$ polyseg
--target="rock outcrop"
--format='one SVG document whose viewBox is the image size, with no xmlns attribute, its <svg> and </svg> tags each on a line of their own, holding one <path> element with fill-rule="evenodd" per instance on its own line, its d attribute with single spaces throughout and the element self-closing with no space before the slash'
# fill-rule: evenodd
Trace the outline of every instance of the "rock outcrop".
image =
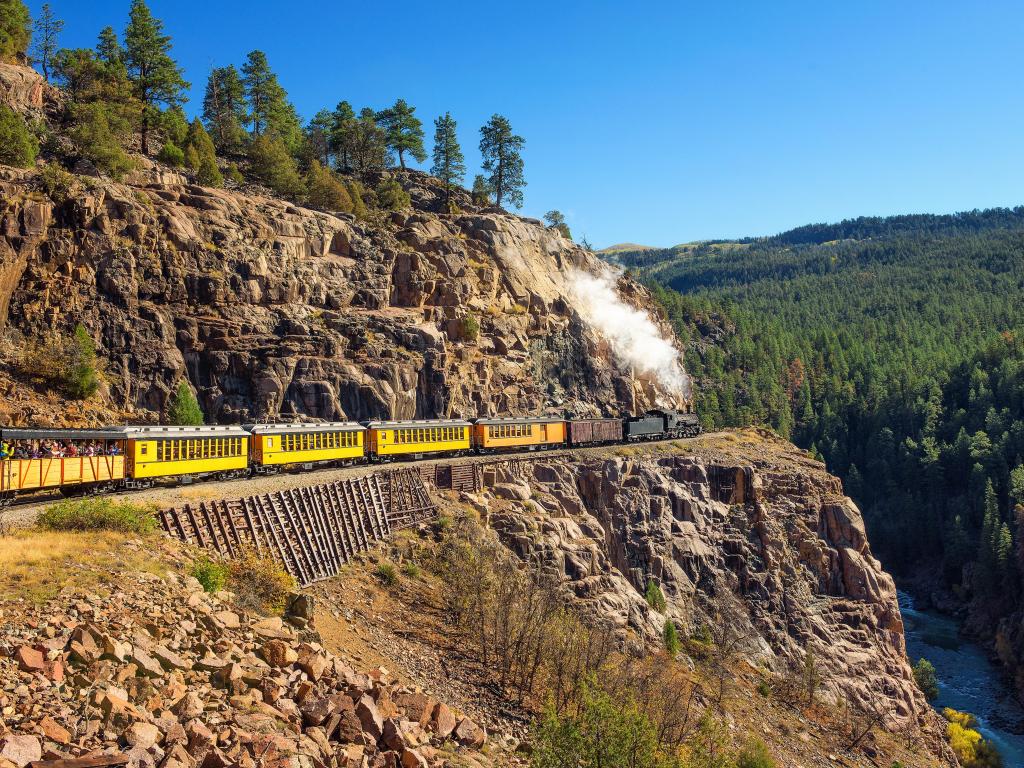
<svg viewBox="0 0 1024 768">
<path fill-rule="evenodd" d="M 512 462 L 496 473 L 494 490 L 482 501 L 489 523 L 522 559 L 547 563 L 564 577 L 589 612 L 605 617 L 627 634 L 635 633 L 651 644 L 659 643 L 666 616 L 688 633 L 699 635 L 704 627 L 734 626 L 748 658 L 779 673 L 800 669 L 809 650 L 820 668 L 826 696 L 867 709 L 881 707 L 898 721 L 934 716 L 915 684 L 905 653 L 903 628 L 893 581 L 871 554 L 859 510 L 822 466 L 775 437 L 757 437 L 765 449 L 736 455 L 678 455 Z M 652 609 L 643 597 L 649 579 L 660 585 L 668 604 L 664 615 Z"/>
<path fill-rule="evenodd" d="M 202 590 L 198 582 L 188 577 L 124 573 L 115 596 L 68 590 L 44 605 L 18 608 L 18 615 L 0 621 L 0 768 L 24 768 L 34 761 L 92 757 L 94 766 L 127 764 L 132 768 L 190 768 L 274 766 L 278 768 L 439 768 L 450 764 L 484 766 L 491 762 L 477 751 L 488 741 L 487 728 L 419 689 L 399 686 L 382 667 L 363 672 L 323 649 L 307 620 L 312 614 L 308 596 L 299 600 L 305 609 L 290 622 L 243 613 Z"/>
<path fill-rule="evenodd" d="M 305 209 L 273 198 L 154 179 L 154 173 L 140 173 L 138 183 L 76 182 L 74 191 L 59 203 L 46 196 L 37 173 L 0 167 L 0 326 L 8 336 L 6 371 L 15 371 L 17 351 L 55 331 L 67 334 L 80 322 L 90 333 L 105 364 L 106 398 L 111 407 L 143 421 L 158 418 L 179 379 L 191 381 L 209 418 L 224 422 L 284 417 L 340 419 L 436 417 L 572 411 L 582 413 L 634 411 L 666 398 L 656 382 L 620 369 L 574 308 L 568 281 L 571 270 L 600 271 L 598 259 L 540 223 L 491 210 L 449 214 L 412 211 L 389 214 L 372 223 Z M 25 408 L 10 415 L 21 422 L 55 416 Z M 410 189 L 429 188 L 432 180 L 419 173 L 405 176 Z M 624 283 L 636 303 L 649 300 L 642 288 Z"/>
</svg>

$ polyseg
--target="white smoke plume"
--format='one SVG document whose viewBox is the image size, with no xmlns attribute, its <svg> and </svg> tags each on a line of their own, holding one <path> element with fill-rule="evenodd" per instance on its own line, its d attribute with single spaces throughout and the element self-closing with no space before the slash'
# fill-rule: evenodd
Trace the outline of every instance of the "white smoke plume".
<svg viewBox="0 0 1024 768">
<path fill-rule="evenodd" d="M 569 286 L 581 315 L 609 344 L 620 365 L 631 366 L 636 374 L 646 374 L 656 379 L 663 389 L 677 402 L 691 397 L 690 380 L 680 361 L 680 354 L 670 339 L 666 338 L 652 319 L 647 313 L 624 302 L 616 290 L 614 275 L 606 274 L 598 276 L 576 270 L 569 274 Z"/>
</svg>

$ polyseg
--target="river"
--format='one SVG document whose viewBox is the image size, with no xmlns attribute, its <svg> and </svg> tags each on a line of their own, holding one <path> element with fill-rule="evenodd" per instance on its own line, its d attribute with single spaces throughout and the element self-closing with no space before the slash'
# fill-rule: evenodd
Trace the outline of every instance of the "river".
<svg viewBox="0 0 1024 768">
<path fill-rule="evenodd" d="M 940 710 L 946 706 L 971 713 L 978 721 L 978 730 L 996 746 L 1003 758 L 1005 768 L 1024 768 L 1024 709 L 1016 699 L 1000 668 L 991 662 L 980 647 L 960 638 L 957 620 L 931 611 L 919 611 L 913 607 L 913 597 L 900 591 L 899 602 L 906 629 L 907 654 L 913 664 L 922 656 L 934 664 L 939 685 L 939 697 L 932 703 Z"/>
</svg>

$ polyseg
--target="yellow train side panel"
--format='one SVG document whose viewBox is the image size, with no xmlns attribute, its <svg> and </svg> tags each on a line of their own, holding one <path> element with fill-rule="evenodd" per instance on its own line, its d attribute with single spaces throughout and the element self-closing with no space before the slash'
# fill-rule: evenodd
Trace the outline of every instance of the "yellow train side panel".
<svg viewBox="0 0 1024 768">
<path fill-rule="evenodd" d="M 500 437 L 490 435 L 489 425 L 479 424 L 475 425 L 476 439 L 476 444 L 484 448 L 494 449 L 541 445 L 558 444 L 564 443 L 566 438 L 565 422 L 553 422 L 545 424 L 529 424 L 530 431 L 527 435 Z"/>
<path fill-rule="evenodd" d="M 130 440 L 128 450 L 132 458 L 132 477 L 138 479 L 184 475 L 193 475 L 245 469 L 248 467 L 248 440 L 242 437 L 241 454 L 236 456 L 175 460 L 158 460 L 157 445 L 158 441 L 150 440 Z"/>
<path fill-rule="evenodd" d="M 259 463 L 263 465 L 283 465 L 301 463 L 312 463 L 324 461 L 346 460 L 364 457 L 363 433 L 359 432 L 357 436 L 357 444 L 352 446 L 333 448 L 325 448 L 302 450 L 282 450 L 281 445 L 281 435 L 257 435 L 253 437 L 253 453 Z"/>
<path fill-rule="evenodd" d="M 461 451 L 470 449 L 470 429 L 466 427 L 461 428 L 462 437 L 452 440 L 431 441 L 427 440 L 407 443 L 396 443 L 395 438 L 395 430 L 390 428 L 380 429 L 370 427 L 370 445 L 373 452 L 380 456 L 406 455 Z"/>
<path fill-rule="evenodd" d="M 81 456 L 76 457 L 11 460 L 0 462 L 0 491 L 20 491 L 59 487 L 65 485 L 78 485 L 123 480 L 125 476 L 125 456 Z"/>
</svg>

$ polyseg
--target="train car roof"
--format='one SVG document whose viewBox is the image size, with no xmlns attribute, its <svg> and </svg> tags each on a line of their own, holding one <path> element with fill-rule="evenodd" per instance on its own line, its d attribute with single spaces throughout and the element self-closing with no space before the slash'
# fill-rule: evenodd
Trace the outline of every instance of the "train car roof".
<svg viewBox="0 0 1024 768">
<path fill-rule="evenodd" d="M 496 425 L 522 423 L 553 423 L 566 421 L 563 417 L 514 417 L 494 418 L 476 419 L 474 423 L 482 425 Z"/>
<path fill-rule="evenodd" d="M 239 426 L 235 425 L 225 426 L 131 426 L 122 428 L 128 438 L 147 438 L 151 439 L 166 438 L 210 438 L 233 437 L 248 437 L 249 433 Z"/>
<path fill-rule="evenodd" d="M 397 421 L 371 421 L 366 423 L 367 428 L 435 427 L 442 426 L 472 426 L 471 422 L 459 419 L 453 419 L 451 420 L 419 420 Z"/>
<path fill-rule="evenodd" d="M 18 440 L 41 439 L 72 440 L 121 440 L 125 439 L 124 427 L 119 428 L 74 429 L 24 428 L 0 428 L 0 438 Z"/>
<path fill-rule="evenodd" d="M 243 425 L 243 429 L 253 434 L 309 433 L 331 431 L 361 431 L 367 428 L 357 422 L 343 422 L 301 423 L 257 424 Z"/>
</svg>

